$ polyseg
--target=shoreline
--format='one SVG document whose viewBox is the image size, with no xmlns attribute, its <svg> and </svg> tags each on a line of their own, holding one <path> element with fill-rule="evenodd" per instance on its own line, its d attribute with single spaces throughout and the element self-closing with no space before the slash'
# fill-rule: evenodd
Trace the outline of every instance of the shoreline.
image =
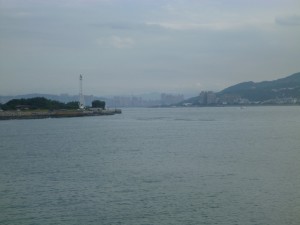
<svg viewBox="0 0 300 225">
<path fill-rule="evenodd" d="M 76 117 L 97 116 L 102 116 L 120 114 L 122 113 L 121 109 L 110 109 L 106 110 L 66 110 L 44 111 L 38 111 L 40 110 L 34 111 L 1 111 L 0 114 L 0 120 L 8 120 L 27 119 L 34 119 L 55 118 L 65 118 Z"/>
</svg>

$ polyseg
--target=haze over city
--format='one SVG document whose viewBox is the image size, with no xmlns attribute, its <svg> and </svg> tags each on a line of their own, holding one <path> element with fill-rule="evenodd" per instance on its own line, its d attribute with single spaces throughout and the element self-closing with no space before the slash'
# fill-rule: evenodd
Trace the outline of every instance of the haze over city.
<svg viewBox="0 0 300 225">
<path fill-rule="evenodd" d="M 299 71 L 300 45 L 300 2 L 296 0 L 271 0 L 267 1 L 249 0 L 242 1 L 234 0 L 200 0 L 164 0 L 160 1 L 146 0 L 54 0 L 50 1 L 36 0 L 25 1 L 21 0 L 0 0 L 0 95 L 11 95 L 31 93 L 43 93 L 56 94 L 65 93 L 74 94 L 78 93 L 78 78 L 81 73 L 84 77 L 84 90 L 86 94 L 103 95 L 126 94 L 137 94 L 151 92 L 189 93 L 204 90 L 220 91 L 230 85 L 248 80 L 257 81 L 277 79 Z"/>
</svg>

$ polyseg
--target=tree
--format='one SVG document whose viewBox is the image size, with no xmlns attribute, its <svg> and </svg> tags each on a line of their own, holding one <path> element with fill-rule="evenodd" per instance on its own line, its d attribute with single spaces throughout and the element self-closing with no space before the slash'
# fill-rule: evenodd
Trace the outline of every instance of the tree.
<svg viewBox="0 0 300 225">
<path fill-rule="evenodd" d="M 71 101 L 73 102 L 69 102 L 65 104 L 67 110 L 68 109 L 78 109 L 79 103 L 78 101 Z"/>
<path fill-rule="evenodd" d="M 94 108 L 98 108 L 105 109 L 105 103 L 106 105 L 105 101 L 95 100 L 92 102 L 92 107 Z"/>
<path fill-rule="evenodd" d="M 36 109 L 46 109 L 50 110 L 67 109 L 78 109 L 78 102 L 73 102 L 65 103 L 67 104 L 58 101 L 47 99 L 43 97 L 34 97 L 36 98 L 22 99 L 14 99 L 7 102 L 8 103 L 3 104 L 1 108 L 4 110 L 8 110 L 25 109 L 35 110 Z"/>
</svg>

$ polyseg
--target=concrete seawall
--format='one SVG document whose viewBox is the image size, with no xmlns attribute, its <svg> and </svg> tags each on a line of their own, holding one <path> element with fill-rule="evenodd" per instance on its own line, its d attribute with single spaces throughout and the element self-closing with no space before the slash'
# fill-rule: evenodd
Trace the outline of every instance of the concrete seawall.
<svg viewBox="0 0 300 225">
<path fill-rule="evenodd" d="M 75 117 L 96 116 L 113 115 L 122 113 L 123 112 L 119 109 L 115 109 L 111 110 L 66 110 L 46 111 L 38 111 L 40 110 L 32 111 L 1 111 L 0 114 L 0 120 L 22 119 L 33 119 L 54 118 L 58 118 Z"/>
</svg>

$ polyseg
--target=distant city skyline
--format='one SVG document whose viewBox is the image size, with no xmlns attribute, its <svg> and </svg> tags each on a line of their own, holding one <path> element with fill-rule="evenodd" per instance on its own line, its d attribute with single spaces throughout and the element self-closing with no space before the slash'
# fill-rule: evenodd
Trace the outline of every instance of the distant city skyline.
<svg viewBox="0 0 300 225">
<path fill-rule="evenodd" d="M 87 95 L 103 96 L 110 95 L 135 95 L 152 92 L 185 94 L 211 90 L 218 91 L 237 83 L 245 81 L 254 81 L 273 80 L 287 76 L 300 71 L 300 2 L 296 0 L 271 0 L 267 1 L 255 0 L 200 0 L 164 0 L 160 1 L 142 0 L 56 0 L 49 1 L 37 0 L 26 1 L 17 0 L 0 0 L 0 95 L 13 95 L 34 93 L 53 94 L 67 93 L 75 96 L 79 91 L 79 75 L 83 74 L 83 92 Z"/>
</svg>

